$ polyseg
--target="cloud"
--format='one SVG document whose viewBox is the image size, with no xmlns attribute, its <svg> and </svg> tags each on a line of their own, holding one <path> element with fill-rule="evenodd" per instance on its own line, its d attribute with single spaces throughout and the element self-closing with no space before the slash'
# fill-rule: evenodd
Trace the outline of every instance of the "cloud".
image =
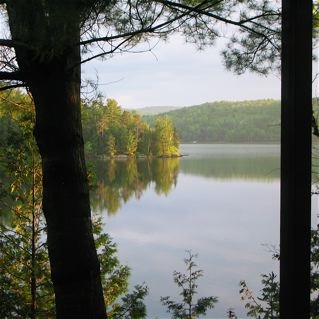
<svg viewBox="0 0 319 319">
<path fill-rule="evenodd" d="M 84 66 L 84 77 L 94 77 L 97 69 L 99 74 L 100 83 L 114 83 L 106 85 L 101 85 L 100 89 L 106 97 L 116 98 L 120 104 L 126 107 L 135 107 L 167 105 L 183 106 L 218 100 L 238 100 L 268 98 L 280 98 L 280 80 L 274 76 L 262 77 L 255 74 L 247 74 L 240 76 L 235 75 L 225 70 L 219 53 L 221 44 L 203 51 L 198 51 L 193 45 L 185 44 L 182 38 L 174 35 L 168 43 L 161 42 L 154 48 L 152 53 L 126 54 L 116 56 L 104 62 L 94 61 L 90 64 Z"/>
</svg>

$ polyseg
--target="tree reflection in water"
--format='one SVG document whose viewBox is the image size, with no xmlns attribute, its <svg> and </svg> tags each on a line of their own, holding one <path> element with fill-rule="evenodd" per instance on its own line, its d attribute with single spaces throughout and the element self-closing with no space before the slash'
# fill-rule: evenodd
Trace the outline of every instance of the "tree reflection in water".
<svg viewBox="0 0 319 319">
<path fill-rule="evenodd" d="M 180 163 L 179 158 L 157 158 L 155 159 L 136 159 L 116 160 L 98 161 L 94 163 L 97 178 L 96 187 L 91 194 L 91 203 L 93 211 L 100 212 L 107 210 L 108 214 L 115 214 L 121 208 L 122 204 L 133 198 L 140 199 L 147 188 L 154 184 L 155 192 L 159 195 L 168 195 L 172 188 L 176 186 Z"/>
</svg>

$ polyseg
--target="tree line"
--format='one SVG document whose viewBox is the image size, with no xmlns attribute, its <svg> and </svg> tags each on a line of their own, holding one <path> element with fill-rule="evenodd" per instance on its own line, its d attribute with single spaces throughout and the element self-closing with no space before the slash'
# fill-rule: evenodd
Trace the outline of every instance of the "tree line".
<svg viewBox="0 0 319 319">
<path fill-rule="evenodd" d="M 280 101 L 272 100 L 266 100 L 232 102 L 228 101 L 214 102 L 188 107 L 161 114 L 169 117 L 175 125 L 179 135 L 181 143 L 190 143 L 194 142 L 201 143 L 246 143 L 269 142 L 280 142 Z M 155 122 L 158 116 L 152 116 L 148 115 L 143 117 L 145 121 L 151 124 Z"/>
<path fill-rule="evenodd" d="M 163 157 L 174 157 L 179 156 L 179 139 L 177 131 L 172 122 L 167 116 L 158 117 L 151 126 L 144 121 L 141 116 L 134 112 L 123 110 L 115 99 L 108 99 L 105 104 L 99 99 L 88 103 L 82 103 L 82 111 L 83 131 L 85 143 L 85 150 L 87 154 L 105 156 L 112 158 L 120 155 L 124 155 L 128 157 L 136 157 L 137 155 Z"/>
</svg>

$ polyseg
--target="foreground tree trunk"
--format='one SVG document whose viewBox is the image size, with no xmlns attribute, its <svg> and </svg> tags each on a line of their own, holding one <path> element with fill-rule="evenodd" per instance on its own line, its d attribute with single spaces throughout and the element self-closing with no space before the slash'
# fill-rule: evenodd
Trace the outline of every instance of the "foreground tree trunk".
<svg viewBox="0 0 319 319">
<path fill-rule="evenodd" d="M 282 103 L 281 138 L 281 210 L 280 273 L 280 319 L 286 319 L 296 318 L 305 319 L 310 318 L 310 261 L 311 195 L 311 136 L 312 112 L 312 0 L 282 0 L 283 7 L 282 53 Z"/>
<path fill-rule="evenodd" d="M 99 267 L 92 232 L 90 213 L 88 184 L 84 157 L 80 110 L 80 74 L 76 69 L 69 73 L 67 65 L 70 57 L 66 56 L 58 59 L 49 65 L 41 65 L 34 80 L 30 84 L 30 89 L 33 96 L 36 108 L 36 120 L 35 135 L 42 159 L 43 175 L 43 208 L 47 223 L 48 231 L 48 244 L 51 267 L 52 278 L 56 295 L 57 318 L 70 318 L 71 314 L 75 318 L 105 318 L 103 303 L 102 290 L 100 282 Z M 98 316 L 93 315 L 98 312 Z"/>
<path fill-rule="evenodd" d="M 80 100 L 80 86 L 81 82 L 80 65 L 80 51 L 77 44 L 80 39 L 79 20 L 75 18 L 77 11 L 72 12 L 72 20 L 57 19 L 56 25 L 50 25 L 50 12 L 43 12 L 41 1 L 11 0 L 7 6 L 12 39 L 26 43 L 32 42 L 32 49 L 22 46 L 15 49 L 20 70 L 23 74 L 27 85 L 34 99 L 36 115 L 35 137 L 41 154 L 43 174 L 43 209 L 47 223 L 49 256 L 51 265 L 51 272 L 56 300 L 57 319 L 82 318 L 102 319 L 106 317 L 103 294 L 100 277 L 100 269 L 93 237 L 90 213 L 89 193 L 84 153 L 81 121 Z M 63 6 L 54 8 L 63 12 Z M 58 11 L 53 11 L 52 15 L 56 19 L 55 15 Z M 67 18 L 67 9 L 65 13 Z"/>
</svg>

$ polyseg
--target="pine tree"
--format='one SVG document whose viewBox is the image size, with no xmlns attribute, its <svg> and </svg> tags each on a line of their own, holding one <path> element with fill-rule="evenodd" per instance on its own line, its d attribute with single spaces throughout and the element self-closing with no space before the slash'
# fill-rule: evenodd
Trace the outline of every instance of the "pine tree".
<svg viewBox="0 0 319 319">
<path fill-rule="evenodd" d="M 197 293 L 197 280 L 203 276 L 203 270 L 198 269 L 196 270 L 197 265 L 193 260 L 198 256 L 191 253 L 191 251 L 187 251 L 187 256 L 184 260 L 186 267 L 186 273 L 183 273 L 175 271 L 173 273 L 174 281 L 182 290 L 180 294 L 182 297 L 182 301 L 178 302 L 172 301 L 169 296 L 161 297 L 161 301 L 163 305 L 167 307 L 167 311 L 171 314 L 173 319 L 193 319 L 206 314 L 207 310 L 214 308 L 215 303 L 218 301 L 218 298 L 213 296 L 199 298 L 194 304 L 194 297 Z"/>
</svg>

